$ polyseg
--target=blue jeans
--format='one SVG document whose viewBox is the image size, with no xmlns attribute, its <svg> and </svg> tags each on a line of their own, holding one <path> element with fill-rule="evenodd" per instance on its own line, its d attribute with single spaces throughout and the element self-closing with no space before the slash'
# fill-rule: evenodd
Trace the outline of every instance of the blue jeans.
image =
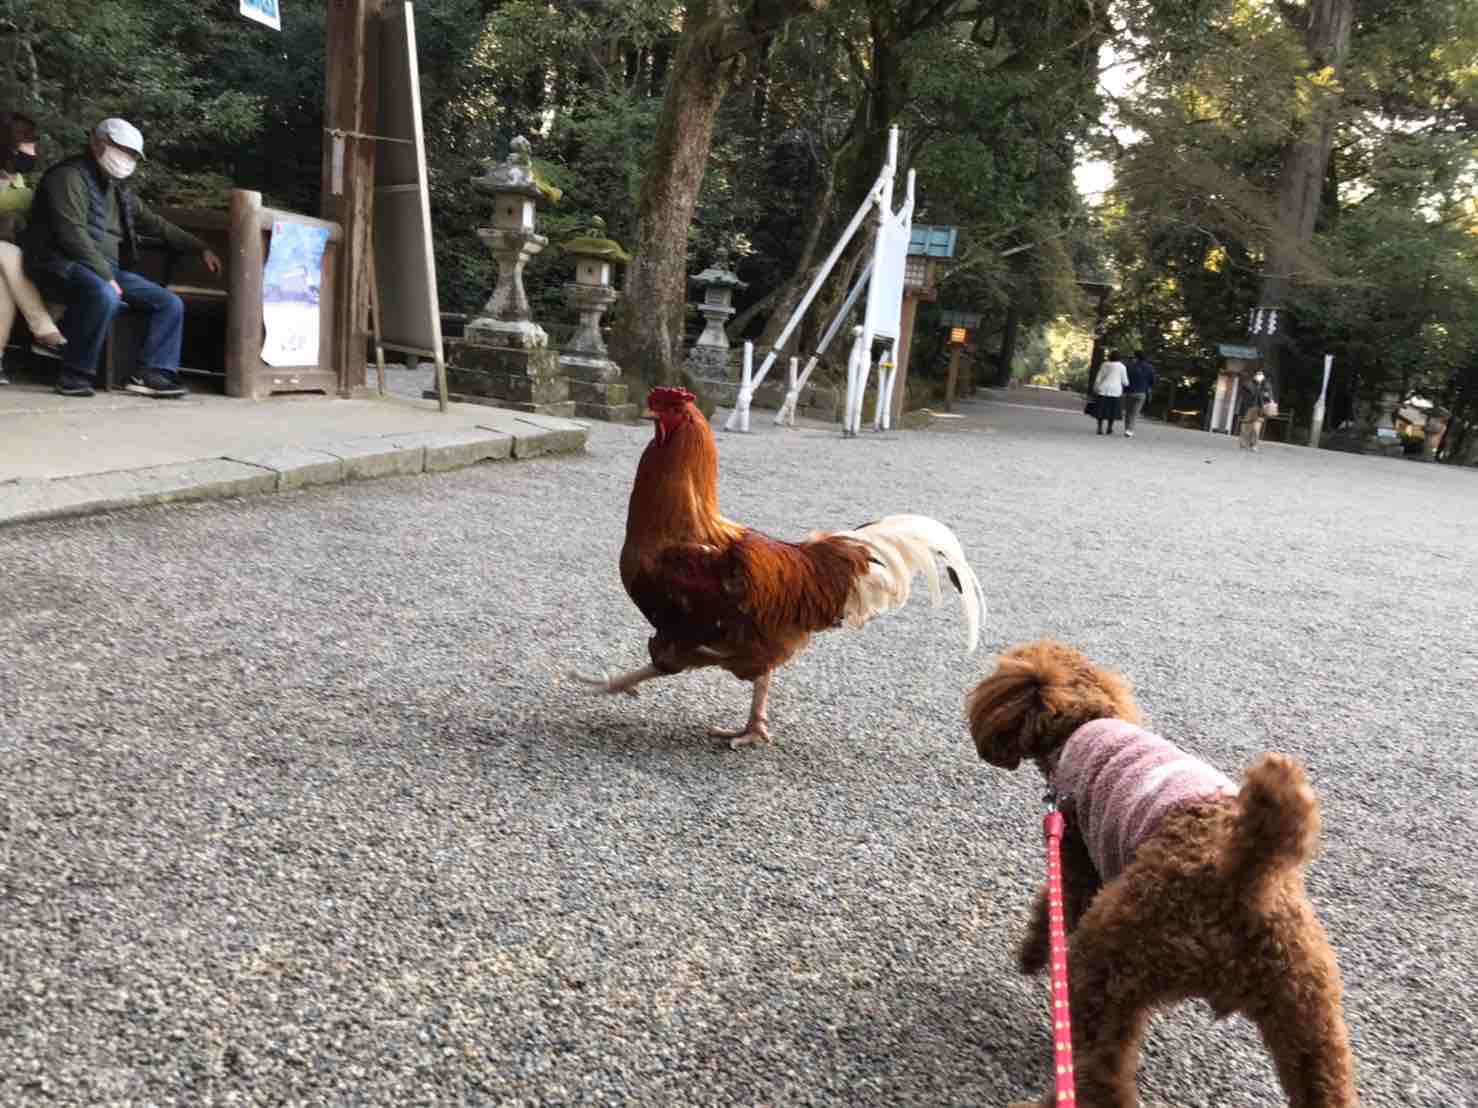
<svg viewBox="0 0 1478 1108">
<path fill-rule="evenodd" d="M 113 266 L 113 278 L 122 290 L 122 298 L 92 268 L 74 261 L 68 265 L 61 286 L 55 290 L 67 308 L 59 326 L 68 343 L 62 348 L 64 376 L 92 379 L 98 367 L 105 342 L 115 316 L 126 307 L 147 313 L 150 322 L 138 359 L 141 374 L 154 369 L 172 375 L 179 368 L 184 310 L 180 297 L 138 274 Z"/>
</svg>

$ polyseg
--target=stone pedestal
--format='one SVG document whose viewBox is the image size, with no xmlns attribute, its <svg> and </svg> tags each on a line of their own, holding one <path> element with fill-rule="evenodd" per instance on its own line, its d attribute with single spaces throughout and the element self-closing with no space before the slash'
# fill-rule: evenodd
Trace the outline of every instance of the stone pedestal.
<svg viewBox="0 0 1478 1108">
<path fill-rule="evenodd" d="M 639 409 L 629 399 L 627 386 L 619 381 L 621 368 L 610 359 L 598 324 L 607 307 L 619 298 L 619 292 L 607 286 L 575 282 L 563 286 L 567 301 L 579 314 L 579 325 L 559 356 L 560 369 L 569 379 L 569 391 L 578 416 L 609 421 L 633 421 L 639 417 Z"/>
<path fill-rule="evenodd" d="M 546 346 L 520 348 L 492 344 L 469 337 L 449 345 L 451 357 L 447 369 L 449 396 L 458 402 L 486 404 L 528 412 L 568 417 L 578 414 L 571 393 L 571 383 L 562 372 L 557 352 Z"/>
</svg>

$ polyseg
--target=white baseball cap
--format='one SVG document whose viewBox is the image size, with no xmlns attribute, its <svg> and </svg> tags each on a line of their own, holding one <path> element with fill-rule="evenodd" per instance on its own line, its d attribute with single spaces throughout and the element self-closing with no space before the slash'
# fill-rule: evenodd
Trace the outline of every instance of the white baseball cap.
<svg viewBox="0 0 1478 1108">
<path fill-rule="evenodd" d="M 144 158 L 144 145 L 142 133 L 132 124 L 122 118 L 110 117 L 99 122 L 94 130 L 94 135 L 100 137 L 137 154 L 140 158 Z"/>
</svg>

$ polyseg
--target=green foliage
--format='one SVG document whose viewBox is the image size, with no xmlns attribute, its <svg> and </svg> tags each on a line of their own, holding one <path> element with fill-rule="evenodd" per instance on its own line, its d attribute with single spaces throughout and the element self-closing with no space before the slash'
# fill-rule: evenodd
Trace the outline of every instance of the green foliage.
<svg viewBox="0 0 1478 1108">
<path fill-rule="evenodd" d="M 1117 157 L 1118 195 L 1102 212 L 1123 284 L 1110 321 L 1110 341 L 1143 343 L 1163 369 L 1205 385 L 1218 368 L 1217 341 L 1245 341 L 1247 310 L 1257 303 L 1260 275 L 1278 229 L 1273 200 L 1287 144 L 1305 134 L 1315 104 L 1330 97 L 1336 105 L 1334 146 L 1314 241 L 1296 260 L 1292 344 L 1284 360 L 1284 400 L 1304 414 L 1312 408 L 1326 352 L 1336 355 L 1329 421 L 1355 419 L 1381 391 L 1417 392 L 1459 408 L 1478 359 L 1478 266 L 1471 205 L 1478 162 L 1478 9 L 1462 0 L 1361 0 L 1342 79 L 1306 53 L 1290 17 L 1300 7 L 1239 0 L 1199 0 L 1192 4 L 1133 0 L 1119 9 L 1141 50 L 1142 83 L 1119 103 L 1118 120 L 1134 128 L 1133 143 Z"/>
</svg>

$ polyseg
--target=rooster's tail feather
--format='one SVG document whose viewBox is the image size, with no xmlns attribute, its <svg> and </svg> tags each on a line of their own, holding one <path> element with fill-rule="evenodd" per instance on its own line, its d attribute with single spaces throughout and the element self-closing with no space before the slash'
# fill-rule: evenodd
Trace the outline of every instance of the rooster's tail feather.
<svg viewBox="0 0 1478 1108">
<path fill-rule="evenodd" d="M 950 581 L 960 593 L 967 624 L 967 649 L 974 651 L 978 643 L 981 623 L 985 612 L 985 601 L 981 585 L 965 558 L 960 542 L 949 528 L 934 519 L 918 515 L 894 515 L 836 535 L 864 544 L 870 551 L 870 572 L 856 581 L 847 602 L 843 620 L 850 626 L 860 627 L 874 617 L 903 606 L 909 598 L 913 578 L 921 573 L 928 582 L 932 603 L 938 607 L 944 599 L 936 559 L 944 562 Z"/>
</svg>

